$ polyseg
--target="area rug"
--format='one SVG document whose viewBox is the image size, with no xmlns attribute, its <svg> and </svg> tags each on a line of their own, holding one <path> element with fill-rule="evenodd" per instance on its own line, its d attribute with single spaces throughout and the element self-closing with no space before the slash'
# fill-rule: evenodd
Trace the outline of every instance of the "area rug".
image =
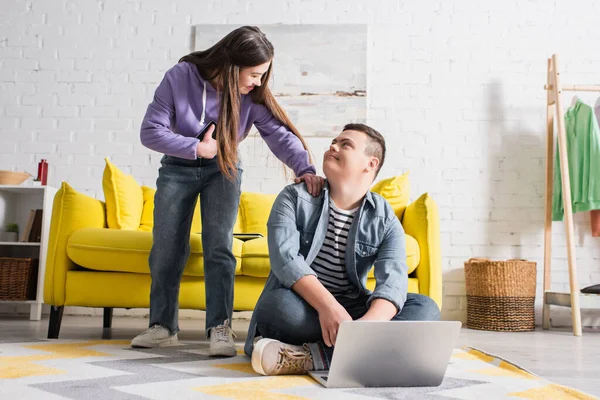
<svg viewBox="0 0 600 400">
<path fill-rule="evenodd" d="M 279 399 L 293 400 L 306 399 L 342 399 L 346 400 L 387 399 L 495 399 L 503 398 L 546 399 L 596 399 L 592 396 L 571 388 L 554 384 L 502 359 L 473 348 L 455 349 L 444 380 L 440 387 L 408 388 L 327 389 L 305 376 L 262 377 L 254 373 L 247 357 L 241 353 L 235 358 L 208 358 L 206 344 L 184 344 L 168 348 L 141 350 L 128 348 L 129 341 L 93 341 L 57 340 L 24 343 L 0 343 L 0 391 L 2 399 L 42 399 L 47 400 L 70 399 L 84 400 L 167 399 L 258 399 L 262 400 Z"/>
</svg>

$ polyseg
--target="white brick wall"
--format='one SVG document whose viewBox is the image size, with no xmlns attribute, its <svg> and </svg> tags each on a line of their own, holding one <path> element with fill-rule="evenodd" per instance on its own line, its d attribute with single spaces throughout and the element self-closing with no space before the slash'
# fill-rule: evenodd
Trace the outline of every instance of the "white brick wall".
<svg viewBox="0 0 600 400">
<path fill-rule="evenodd" d="M 539 262 L 541 284 L 545 132 L 545 96 L 546 58 L 555 52 L 561 54 L 564 83 L 599 83 L 600 63 L 598 19 L 600 4 L 590 1 L 425 1 L 254 1 L 107 1 L 5 0 L 0 15 L 0 169 L 25 170 L 34 173 L 40 157 L 50 161 L 50 184 L 57 186 L 63 179 L 85 192 L 102 199 L 101 180 L 103 158 L 108 156 L 144 184 L 154 186 L 159 157 L 140 145 L 137 134 L 145 109 L 162 74 L 192 47 L 190 25 L 206 23 L 251 24 L 290 23 L 368 23 L 368 122 L 386 135 L 389 153 L 382 177 L 410 170 L 414 197 L 428 190 L 440 206 L 444 271 L 444 317 L 465 319 L 465 307 L 463 261 L 473 256 L 528 258 Z M 278 164 L 264 158 L 264 147 L 251 139 L 244 143 L 246 156 L 244 189 L 275 193 L 285 184 Z M 577 252 L 580 286 L 600 281 L 600 247 L 597 239 L 590 237 L 587 215 L 576 215 Z M 564 229 L 557 222 L 554 235 L 555 289 L 568 289 Z M 316 138 L 309 141 L 318 160 L 328 141 Z M 568 310 L 555 310 L 555 322 L 570 324 Z M 584 322 L 597 325 L 599 313 L 584 313 Z M 596 95 L 580 93 L 581 98 L 593 105 Z"/>
</svg>

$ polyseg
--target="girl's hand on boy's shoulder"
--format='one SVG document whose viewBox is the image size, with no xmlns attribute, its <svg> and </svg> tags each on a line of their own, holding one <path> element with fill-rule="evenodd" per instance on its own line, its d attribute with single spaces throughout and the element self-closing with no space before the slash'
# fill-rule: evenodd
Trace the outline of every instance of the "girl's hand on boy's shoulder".
<svg viewBox="0 0 600 400">
<path fill-rule="evenodd" d="M 322 191 L 325 184 L 325 180 L 324 178 L 311 173 L 307 173 L 299 177 L 295 178 L 294 183 L 298 184 L 298 183 L 302 182 L 306 182 L 305 183 L 309 192 L 312 196 L 317 197 Z"/>
</svg>

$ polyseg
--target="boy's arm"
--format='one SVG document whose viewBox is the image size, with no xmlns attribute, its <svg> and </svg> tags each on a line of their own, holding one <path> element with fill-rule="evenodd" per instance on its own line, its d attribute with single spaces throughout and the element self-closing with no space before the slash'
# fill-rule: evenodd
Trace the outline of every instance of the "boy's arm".
<svg viewBox="0 0 600 400">
<path fill-rule="evenodd" d="M 376 280 L 376 286 L 374 291 L 368 301 L 369 311 L 360 319 L 383 320 L 391 320 L 397 313 L 401 311 L 407 296 L 408 284 L 408 268 L 406 264 L 405 235 L 404 231 L 398 219 L 393 216 L 388 226 L 385 235 L 376 257 L 374 264 L 374 273 Z"/>
<path fill-rule="evenodd" d="M 359 318 L 359 320 L 384 321 L 390 321 L 398 312 L 398 310 L 394 304 L 389 301 L 382 298 L 375 298 L 372 302 L 367 312 L 363 317 Z"/>
<path fill-rule="evenodd" d="M 268 233 L 267 238 L 271 270 L 283 286 L 289 289 L 301 278 L 308 275 L 316 275 L 300 253 L 300 234 L 297 227 L 296 220 L 296 213 L 297 195 L 293 190 L 293 186 L 287 186 L 278 196 L 274 203 L 267 223 Z"/>
<path fill-rule="evenodd" d="M 321 283 L 312 269 L 300 253 L 300 237 L 296 223 L 296 208 L 297 196 L 293 191 L 292 187 L 287 186 L 279 195 L 275 201 L 267 224 L 268 228 L 268 242 L 271 270 L 276 277 L 283 286 L 294 291 L 313 307 L 318 312 L 324 341 L 327 346 L 331 346 L 335 344 L 339 324 L 344 320 L 351 320 L 350 316 L 334 297 Z"/>
<path fill-rule="evenodd" d="M 299 295 L 316 310 L 321 313 L 337 304 L 338 303 L 334 296 L 326 289 L 316 276 L 308 275 L 299 279 L 291 288 L 295 292 Z"/>
<path fill-rule="evenodd" d="M 337 302 L 332 294 L 322 285 L 313 269 L 307 264 L 303 256 L 299 253 L 300 245 L 300 238 L 296 222 L 296 216 L 295 212 L 297 196 L 290 187 L 286 187 L 279 195 L 275 201 L 267 224 L 268 228 L 268 242 L 271 270 L 283 286 L 296 292 L 314 308 L 319 312 Z"/>
</svg>

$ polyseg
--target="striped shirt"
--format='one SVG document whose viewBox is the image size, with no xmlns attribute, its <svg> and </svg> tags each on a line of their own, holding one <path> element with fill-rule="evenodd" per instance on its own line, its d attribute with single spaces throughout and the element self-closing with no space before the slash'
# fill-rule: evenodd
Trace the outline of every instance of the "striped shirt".
<svg viewBox="0 0 600 400">
<path fill-rule="evenodd" d="M 351 210 L 342 210 L 336 207 L 332 199 L 329 199 L 330 207 L 327 231 L 324 242 L 311 267 L 315 271 L 320 282 L 334 295 L 339 295 L 347 293 L 353 290 L 353 286 L 348 278 L 345 262 L 345 251 L 348 234 L 358 208 Z"/>
</svg>

